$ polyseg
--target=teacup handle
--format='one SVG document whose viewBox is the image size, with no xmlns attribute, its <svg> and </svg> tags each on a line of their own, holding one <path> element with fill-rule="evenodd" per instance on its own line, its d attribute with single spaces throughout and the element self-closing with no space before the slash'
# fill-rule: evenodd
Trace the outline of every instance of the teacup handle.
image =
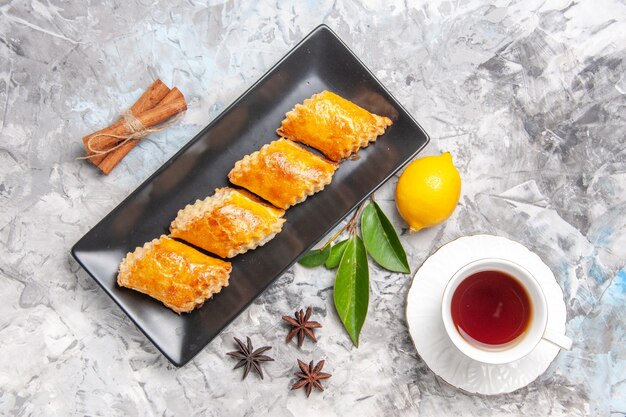
<svg viewBox="0 0 626 417">
<path fill-rule="evenodd" d="M 566 350 L 570 350 L 572 344 L 572 340 L 568 337 L 558 332 L 554 331 L 550 329 L 546 329 L 542 338 L 547 341 L 557 346 L 562 349 Z"/>
</svg>

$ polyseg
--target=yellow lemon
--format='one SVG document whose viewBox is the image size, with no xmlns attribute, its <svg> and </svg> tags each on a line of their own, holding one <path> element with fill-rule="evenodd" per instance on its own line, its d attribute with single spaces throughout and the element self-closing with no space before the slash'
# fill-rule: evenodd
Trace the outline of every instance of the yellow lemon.
<svg viewBox="0 0 626 417">
<path fill-rule="evenodd" d="M 399 212 L 409 225 L 412 232 L 441 223 L 452 214 L 459 200 L 461 188 L 461 178 L 453 163 L 451 154 L 447 152 L 437 156 L 422 157 L 409 164 L 400 177 L 396 189 L 396 204 Z"/>
</svg>

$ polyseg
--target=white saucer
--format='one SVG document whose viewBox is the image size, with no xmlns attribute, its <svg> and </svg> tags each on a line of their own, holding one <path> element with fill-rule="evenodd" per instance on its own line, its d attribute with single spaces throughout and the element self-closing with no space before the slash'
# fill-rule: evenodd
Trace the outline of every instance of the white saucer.
<svg viewBox="0 0 626 417">
<path fill-rule="evenodd" d="M 536 348 L 524 358 L 511 363 L 500 365 L 490 365 L 475 361 L 462 354 L 451 342 L 444 329 L 441 313 L 441 298 L 449 278 L 465 264 L 483 258 L 503 258 L 518 263 L 534 275 L 546 296 L 548 307 L 548 328 L 565 333 L 566 310 L 562 292 L 552 272 L 537 255 L 518 243 L 502 237 L 487 235 L 476 235 L 458 239 L 445 245 L 427 259 L 415 275 L 407 297 L 407 319 L 409 330 L 415 346 L 420 356 L 431 370 L 452 385 L 469 392 L 490 395 L 512 392 L 529 384 L 545 371 L 559 352 L 559 348 L 544 340 L 540 341 Z"/>
</svg>

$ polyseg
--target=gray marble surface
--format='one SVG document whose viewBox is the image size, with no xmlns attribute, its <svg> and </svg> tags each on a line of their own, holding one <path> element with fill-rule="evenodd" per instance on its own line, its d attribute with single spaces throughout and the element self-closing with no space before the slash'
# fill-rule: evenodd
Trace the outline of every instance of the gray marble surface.
<svg viewBox="0 0 626 417">
<path fill-rule="evenodd" d="M 482 1 L 273 1 L 127 1 L 77 2 L 8 0 L 0 4 L 0 398 L 0 415 L 33 416 L 102 415 L 111 416 L 274 415 L 278 416 L 335 415 L 514 415 L 623 416 L 626 412 L 626 226 L 626 76 L 626 5 L 621 1 L 498 1 L 494 6 Z M 69 247 L 237 97 L 306 34 L 321 22 L 332 27 L 428 131 L 433 139 L 423 155 L 451 151 L 463 178 L 462 199 L 453 216 L 443 225 L 409 236 L 393 205 L 394 178 L 376 196 L 397 227 L 414 271 L 436 248 L 460 236 L 487 233 L 508 237 L 532 248 L 551 267 L 564 291 L 568 314 L 567 334 L 576 341 L 571 352 L 561 352 L 544 375 L 528 386 L 511 394 L 492 397 L 467 394 L 445 383 L 428 369 L 411 344 L 404 317 L 405 298 L 411 277 L 372 268 L 370 309 L 359 350 L 352 347 L 336 316 L 332 302 L 332 272 L 293 267 L 189 364 L 178 370 L 167 361 L 69 256 Z M 157 76 L 183 90 L 190 104 L 183 122 L 143 142 L 107 178 L 76 157 L 81 155 L 80 137 L 111 122 Z M 242 382 L 224 353 L 232 349 L 232 335 L 251 335 L 256 344 L 271 344 L 277 361 L 267 366 L 264 382 L 253 376 Z M 317 345 L 307 344 L 301 351 L 285 344 L 281 315 L 308 304 L 315 306 L 315 315 L 323 324 Z M 306 400 L 303 392 L 290 392 L 296 358 L 326 358 L 331 378 L 325 391 Z"/>
</svg>

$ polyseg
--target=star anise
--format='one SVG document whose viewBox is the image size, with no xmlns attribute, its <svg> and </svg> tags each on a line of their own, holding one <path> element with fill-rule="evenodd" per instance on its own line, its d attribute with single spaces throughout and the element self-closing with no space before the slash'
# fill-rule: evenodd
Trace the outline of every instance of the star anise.
<svg viewBox="0 0 626 417">
<path fill-rule="evenodd" d="M 317 388 L 318 390 L 323 391 L 324 389 L 319 381 L 321 380 L 331 378 L 331 374 L 321 372 L 325 362 L 324 360 L 319 361 L 313 368 L 313 360 L 308 365 L 302 361 L 298 359 L 298 363 L 299 367 L 302 372 L 297 372 L 293 374 L 300 379 L 292 386 L 291 390 L 293 390 L 305 387 L 306 394 L 308 399 L 313 387 Z"/>
<path fill-rule="evenodd" d="M 309 321 L 312 312 L 312 308 L 310 305 L 306 310 L 306 314 L 302 309 L 295 312 L 295 317 L 283 316 L 282 319 L 290 324 L 292 328 L 286 338 L 286 343 L 289 343 L 296 334 L 298 334 L 298 346 L 301 347 L 304 341 L 305 335 L 312 339 L 315 343 L 317 341 L 312 329 L 323 327 L 320 323 L 313 321 Z"/>
<path fill-rule="evenodd" d="M 239 349 L 238 351 L 229 352 L 226 354 L 240 360 L 233 369 L 236 369 L 245 366 L 242 380 L 245 379 L 253 367 L 263 380 L 263 372 L 261 366 L 261 362 L 274 361 L 274 359 L 262 354 L 272 348 L 269 346 L 264 346 L 254 351 L 250 338 L 247 336 L 247 344 L 245 344 L 240 340 L 234 336 L 234 339 L 237 344 Z"/>
</svg>

